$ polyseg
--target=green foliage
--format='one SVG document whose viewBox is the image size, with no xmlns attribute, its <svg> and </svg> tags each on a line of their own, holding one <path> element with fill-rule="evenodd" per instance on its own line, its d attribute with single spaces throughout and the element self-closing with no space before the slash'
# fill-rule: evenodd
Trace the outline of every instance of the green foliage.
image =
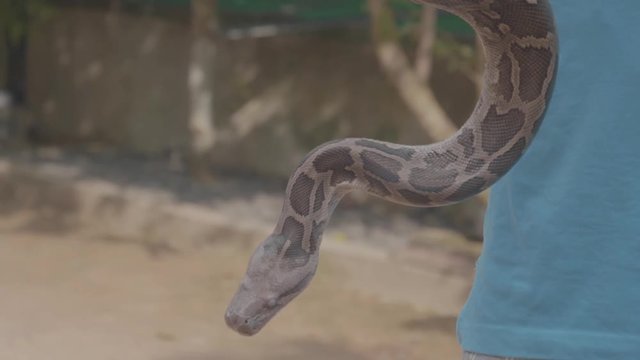
<svg viewBox="0 0 640 360">
<path fill-rule="evenodd" d="M 219 7 L 222 14 L 228 14 L 254 16 L 261 16 L 265 18 L 284 18 L 299 22 L 331 22 L 355 20 L 353 21 L 365 20 L 368 15 L 366 0 L 263 0 L 259 1 L 253 0 L 219 0 Z M 389 5 L 393 11 L 400 31 L 419 20 L 421 6 L 408 0 L 389 0 Z M 464 21 L 450 14 L 442 13 L 442 19 L 439 23 L 440 30 L 463 36 L 471 36 L 473 32 Z M 172 0 L 178 2 L 184 0 Z M 171 0 L 162 0 L 167 2 Z"/>
<path fill-rule="evenodd" d="M 460 19 L 451 15 L 440 12 L 437 18 L 436 30 L 437 34 L 433 49 L 433 56 L 444 61 L 447 65 L 449 71 L 468 74 L 473 72 L 477 61 L 476 49 L 471 41 L 473 32 L 469 25 L 465 23 Z M 416 5 L 406 1 L 396 0 L 388 0 L 388 6 L 384 6 L 379 21 L 375 35 L 380 40 L 399 40 L 406 49 L 415 49 L 419 35 L 419 28 L 421 20 L 421 14 L 420 7 L 416 8 Z M 456 27 L 459 31 L 449 31 Z M 410 4 L 404 6 L 401 4 Z"/>
<path fill-rule="evenodd" d="M 473 72 L 477 61 L 477 56 L 475 46 L 472 41 L 475 38 L 473 29 L 466 23 L 462 20 L 450 14 L 438 12 L 436 30 L 437 34 L 433 48 L 433 56 L 446 62 L 449 71 L 466 73 Z M 408 17 L 402 22 L 402 14 L 398 15 L 397 8 L 394 8 L 395 17 L 398 25 L 398 37 L 403 45 L 408 49 L 416 48 L 420 23 L 421 12 L 410 12 Z M 389 0 L 391 4 L 400 0 Z"/>
<path fill-rule="evenodd" d="M 0 33 L 5 34 L 9 41 L 16 42 L 22 37 L 26 35 L 29 23 L 36 23 L 50 16 L 53 12 L 53 7 L 48 0 L 0 0 Z"/>
<path fill-rule="evenodd" d="M 380 9 L 380 14 L 376 20 L 378 23 L 373 27 L 374 35 L 377 40 L 382 42 L 389 41 L 396 41 L 402 35 L 397 25 L 395 15 L 393 11 L 390 7 L 385 5 Z"/>
</svg>

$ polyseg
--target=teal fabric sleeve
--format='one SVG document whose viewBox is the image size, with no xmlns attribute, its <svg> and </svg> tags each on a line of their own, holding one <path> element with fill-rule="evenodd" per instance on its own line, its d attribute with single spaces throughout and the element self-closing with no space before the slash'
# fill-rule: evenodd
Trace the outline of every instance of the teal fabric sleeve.
<svg viewBox="0 0 640 360">
<path fill-rule="evenodd" d="M 637 359 L 640 351 L 640 0 L 552 0 L 560 39 L 560 64 L 554 96 L 538 135 L 520 162 L 493 187 L 485 220 L 485 240 L 483 252 L 478 261 L 473 290 L 458 320 L 458 338 L 464 350 L 497 356 L 552 360 Z"/>
</svg>

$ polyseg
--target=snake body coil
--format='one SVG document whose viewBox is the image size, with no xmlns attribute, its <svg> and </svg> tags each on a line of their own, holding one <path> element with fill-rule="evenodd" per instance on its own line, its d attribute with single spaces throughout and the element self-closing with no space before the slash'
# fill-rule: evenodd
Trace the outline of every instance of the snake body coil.
<svg viewBox="0 0 640 360">
<path fill-rule="evenodd" d="M 558 59 L 557 40 L 552 12 L 548 0 L 425 0 L 424 2 L 458 15 L 472 25 L 480 37 L 485 51 L 486 63 L 481 94 L 474 110 L 460 130 L 447 140 L 430 145 L 408 146 L 361 138 L 352 138 L 334 141 L 322 145 L 310 152 L 290 177 L 280 218 L 273 233 L 254 252 L 246 274 L 226 313 L 226 323 L 241 334 L 251 335 L 256 333 L 282 308 L 304 289 L 314 275 L 318 262 L 318 252 L 323 231 L 337 203 L 349 191 L 359 189 L 394 202 L 416 206 L 440 206 L 464 200 L 484 190 L 506 173 L 521 156 L 532 140 L 544 116 L 552 91 Z"/>
</svg>

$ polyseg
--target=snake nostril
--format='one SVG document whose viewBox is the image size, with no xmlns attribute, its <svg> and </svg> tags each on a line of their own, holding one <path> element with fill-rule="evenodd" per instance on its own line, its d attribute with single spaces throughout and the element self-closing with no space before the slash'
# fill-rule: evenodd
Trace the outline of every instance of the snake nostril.
<svg viewBox="0 0 640 360">
<path fill-rule="evenodd" d="M 242 323 L 242 321 L 241 317 L 236 314 L 229 312 L 225 315 L 225 320 L 228 326 L 232 328 L 236 327 Z"/>
</svg>

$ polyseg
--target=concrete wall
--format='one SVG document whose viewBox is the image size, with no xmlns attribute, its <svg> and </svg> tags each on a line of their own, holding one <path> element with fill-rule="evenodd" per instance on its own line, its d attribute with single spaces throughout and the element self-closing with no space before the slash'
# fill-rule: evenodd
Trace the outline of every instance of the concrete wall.
<svg viewBox="0 0 640 360">
<path fill-rule="evenodd" d="M 0 88 L 4 88 L 6 84 L 7 75 L 6 70 L 7 70 L 6 57 L 6 45 L 4 40 L 5 36 L 3 32 L 1 30 L 0 33 Z"/>
<path fill-rule="evenodd" d="M 55 17 L 35 30 L 29 40 L 29 100 L 45 136 L 60 141 L 94 140 L 106 142 L 140 151 L 155 151 L 173 142 L 184 141 L 184 121 L 186 114 L 186 56 L 188 45 L 184 28 L 179 25 L 150 18 L 110 18 L 103 13 L 71 9 L 58 11 Z"/>
<path fill-rule="evenodd" d="M 216 75 L 215 124 L 223 133 L 232 125 L 242 129 L 243 124 L 256 124 L 238 140 L 216 148 L 212 157 L 217 165 L 280 177 L 284 176 L 308 149 L 331 138 L 349 136 L 363 136 L 417 143 L 425 140 L 415 120 L 381 73 L 365 31 L 292 35 L 261 39 L 223 41 L 220 48 Z M 171 148 L 184 148 L 187 142 L 186 122 L 188 111 L 188 99 L 186 85 L 189 45 L 189 29 L 187 24 L 154 17 L 120 15 L 115 17 L 103 12 L 63 7 L 54 17 L 31 32 L 29 56 L 29 100 L 42 136 L 58 143 L 96 142 L 140 153 L 159 153 Z M 454 118 L 462 120 L 473 107 L 473 85 L 445 71 L 446 66 L 441 66 L 434 79 L 439 95 Z"/>
</svg>

